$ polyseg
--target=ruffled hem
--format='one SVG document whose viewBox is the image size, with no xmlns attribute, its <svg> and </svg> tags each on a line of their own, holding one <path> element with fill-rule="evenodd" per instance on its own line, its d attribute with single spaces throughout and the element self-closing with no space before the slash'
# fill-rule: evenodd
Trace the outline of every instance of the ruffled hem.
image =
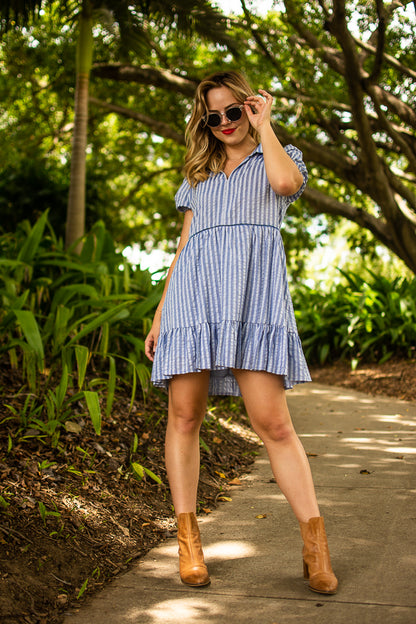
<svg viewBox="0 0 416 624">
<path fill-rule="evenodd" d="M 167 389 L 169 380 L 175 375 L 211 370 L 209 395 L 228 395 L 241 396 L 240 390 L 231 369 L 238 369 L 264 371 L 283 376 L 285 388 L 290 389 L 296 384 L 311 381 L 298 334 L 283 327 L 234 321 L 225 321 L 217 324 L 205 323 L 191 327 L 176 328 L 160 334 L 158 342 L 152 372 L 151 382 L 156 386 Z"/>
</svg>

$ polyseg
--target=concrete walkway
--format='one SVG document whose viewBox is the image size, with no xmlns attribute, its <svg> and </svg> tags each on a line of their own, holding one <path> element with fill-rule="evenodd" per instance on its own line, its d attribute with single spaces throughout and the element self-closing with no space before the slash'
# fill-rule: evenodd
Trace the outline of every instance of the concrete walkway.
<svg viewBox="0 0 416 624">
<path fill-rule="evenodd" d="M 89 600 L 79 610 L 66 613 L 65 624 L 292 624 L 416 624 L 416 404 L 374 397 L 352 391 L 315 384 L 305 384 L 287 393 L 293 420 L 309 456 L 322 514 L 325 518 L 333 566 L 340 582 L 339 592 L 334 597 L 315 594 L 306 588 L 302 577 L 301 540 L 297 523 L 287 503 L 274 482 L 266 455 L 261 453 L 251 474 L 243 477 L 241 486 L 233 487 L 229 495 L 233 501 L 222 503 L 216 511 L 199 520 L 205 555 L 212 581 L 208 588 L 192 589 L 179 583 L 176 539 L 168 540 L 154 549 L 130 571 L 120 576 L 97 596 Z"/>
</svg>

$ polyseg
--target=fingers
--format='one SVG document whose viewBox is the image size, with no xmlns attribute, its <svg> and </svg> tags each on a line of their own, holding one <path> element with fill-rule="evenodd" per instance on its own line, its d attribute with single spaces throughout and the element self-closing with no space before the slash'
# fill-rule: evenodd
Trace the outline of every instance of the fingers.
<svg viewBox="0 0 416 624">
<path fill-rule="evenodd" d="M 262 111 L 267 108 L 271 108 L 271 106 L 273 101 L 273 97 L 269 93 L 262 89 L 259 89 L 259 95 L 254 96 L 250 96 L 245 100 L 245 104 L 255 109 L 258 113 Z"/>
<path fill-rule="evenodd" d="M 249 96 L 244 103 L 247 116 L 251 125 L 259 132 L 262 127 L 266 127 L 270 122 L 271 110 L 273 101 L 273 97 L 269 93 L 262 89 L 259 89 L 259 94 L 254 96 Z"/>
<path fill-rule="evenodd" d="M 156 349 L 156 343 L 152 334 L 149 334 L 145 341 L 145 355 L 147 356 L 149 360 L 153 362 Z"/>
</svg>

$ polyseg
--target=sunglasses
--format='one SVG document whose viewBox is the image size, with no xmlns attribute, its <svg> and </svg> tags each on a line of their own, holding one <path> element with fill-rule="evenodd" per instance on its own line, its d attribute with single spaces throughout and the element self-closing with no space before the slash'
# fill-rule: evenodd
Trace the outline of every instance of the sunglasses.
<svg viewBox="0 0 416 624">
<path fill-rule="evenodd" d="M 221 124 L 222 118 L 224 114 L 228 121 L 235 122 L 241 119 L 244 105 L 236 105 L 229 108 L 224 112 L 220 113 L 210 113 L 202 118 L 204 125 L 213 128 L 217 127 Z"/>
</svg>

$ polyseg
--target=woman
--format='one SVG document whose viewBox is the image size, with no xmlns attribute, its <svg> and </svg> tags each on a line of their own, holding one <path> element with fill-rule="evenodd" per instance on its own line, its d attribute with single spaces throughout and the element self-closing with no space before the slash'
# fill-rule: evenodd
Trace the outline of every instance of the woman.
<svg viewBox="0 0 416 624">
<path fill-rule="evenodd" d="M 272 97 L 263 89 L 256 96 L 241 73 L 231 71 L 207 77 L 197 88 L 193 111 L 186 130 L 187 150 L 184 180 L 175 198 L 177 207 L 185 215 L 178 249 L 168 274 L 164 291 L 145 345 L 147 357 L 153 361 L 152 382 L 168 389 L 169 401 L 165 460 L 175 512 L 178 518 L 179 559 L 181 581 L 192 586 L 208 585 L 210 580 L 203 556 L 195 512 L 199 471 L 199 430 L 205 414 L 208 394 L 242 395 L 253 428 L 265 444 L 277 483 L 289 502 L 299 522 L 304 543 L 303 553 L 304 573 L 312 590 L 329 594 L 336 593 L 337 581 L 331 567 L 323 520 L 320 516 L 308 460 L 292 424 L 285 397 L 285 389 L 310 379 L 298 335 L 286 277 L 285 258 L 279 229 L 288 205 L 302 194 L 308 175 L 300 151 L 293 146 L 282 147 L 270 124 Z"/>
</svg>

